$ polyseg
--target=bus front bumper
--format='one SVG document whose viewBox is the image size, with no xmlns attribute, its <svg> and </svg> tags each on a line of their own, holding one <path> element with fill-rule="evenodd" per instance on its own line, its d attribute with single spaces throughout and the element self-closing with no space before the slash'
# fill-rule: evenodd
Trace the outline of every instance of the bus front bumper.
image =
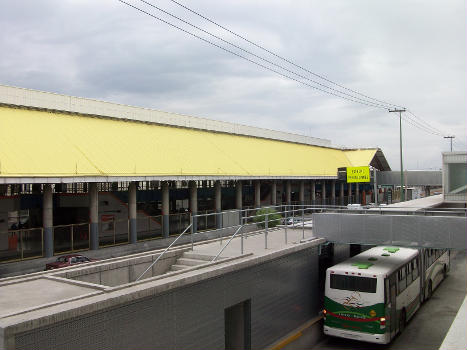
<svg viewBox="0 0 467 350">
<path fill-rule="evenodd" d="M 375 343 L 385 344 L 389 343 L 390 339 L 389 333 L 379 334 L 374 334 L 354 331 L 343 329 L 326 326 L 322 329 L 324 330 L 324 334 L 332 336 L 368 342 Z"/>
</svg>

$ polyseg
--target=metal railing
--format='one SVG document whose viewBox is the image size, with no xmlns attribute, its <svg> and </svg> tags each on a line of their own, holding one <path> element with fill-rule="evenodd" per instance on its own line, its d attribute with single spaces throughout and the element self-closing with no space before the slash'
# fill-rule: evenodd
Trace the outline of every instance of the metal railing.
<svg viewBox="0 0 467 350">
<path fill-rule="evenodd" d="M 154 262 L 150 264 L 148 268 L 135 280 L 135 282 L 140 280 L 149 270 L 150 269 L 159 261 L 162 257 L 178 240 L 192 227 L 192 223 L 190 223 L 190 225 L 173 241 L 157 258 Z M 193 251 L 193 231 L 191 231 L 191 236 L 192 240 L 191 242 L 192 248 L 191 248 Z"/>
<path fill-rule="evenodd" d="M 82 223 L 80 224 L 58 225 L 53 227 L 53 237 L 54 255 L 85 250 L 88 250 L 90 246 L 90 223 Z"/>
<path fill-rule="evenodd" d="M 29 229 L 9 230 L 4 232 L 0 232 L 0 240 L 1 244 L 0 255 L 0 262 L 16 261 L 34 258 L 39 258 L 44 256 L 43 235 L 43 228 L 31 228 Z"/>
<path fill-rule="evenodd" d="M 118 219 L 112 218 L 105 221 L 99 221 L 99 246 L 102 247 L 112 246 L 116 245 L 129 243 L 129 219 Z"/>
</svg>

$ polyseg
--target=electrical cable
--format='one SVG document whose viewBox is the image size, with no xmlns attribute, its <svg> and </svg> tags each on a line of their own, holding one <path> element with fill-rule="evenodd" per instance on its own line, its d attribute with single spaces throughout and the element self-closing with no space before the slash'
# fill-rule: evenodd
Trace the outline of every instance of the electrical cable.
<svg viewBox="0 0 467 350">
<path fill-rule="evenodd" d="M 382 108 L 387 108 L 387 106 L 385 105 L 366 100 L 328 86 L 291 70 L 262 57 L 250 51 L 245 49 L 203 29 L 163 9 L 155 5 L 150 3 L 145 0 L 139 0 L 139 1 L 148 5 L 167 15 L 180 21 L 206 34 L 219 40 L 261 60 L 296 76 L 309 81 L 322 87 L 343 95 L 362 101 L 371 103 Z"/>
<path fill-rule="evenodd" d="M 366 103 L 359 100 L 339 95 L 333 92 L 327 91 L 297 79 L 266 66 L 262 64 L 237 53 L 213 42 L 201 37 L 200 36 L 178 26 L 142 9 L 127 2 L 123 0 L 116 0 L 142 13 L 147 15 L 168 25 L 183 32 L 207 43 L 218 48 L 236 56 L 267 70 L 277 74 L 283 77 L 294 81 L 309 87 L 320 91 L 330 95 L 356 103 L 366 105 L 371 107 L 378 108 L 386 109 L 386 108 L 371 102 Z"/>
<path fill-rule="evenodd" d="M 369 99 L 382 103 L 386 105 L 401 108 L 405 107 L 383 101 L 366 95 L 359 92 L 346 87 L 335 82 L 327 78 L 301 66 L 302 65 L 297 64 L 290 60 L 283 57 L 268 49 L 263 46 L 256 43 L 233 31 L 203 15 L 198 12 L 193 10 L 187 6 L 182 4 L 175 0 L 170 0 L 170 1 L 207 21 L 239 38 L 260 49 L 278 58 L 283 61 L 288 63 L 310 74 L 323 80 L 333 84 L 341 88 Z"/>
</svg>

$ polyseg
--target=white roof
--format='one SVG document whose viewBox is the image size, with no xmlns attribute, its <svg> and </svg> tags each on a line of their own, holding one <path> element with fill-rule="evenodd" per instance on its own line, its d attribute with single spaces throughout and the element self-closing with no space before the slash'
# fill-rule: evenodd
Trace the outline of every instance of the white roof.
<svg viewBox="0 0 467 350">
<path fill-rule="evenodd" d="M 408 260 L 410 260 L 418 255 L 418 249 L 390 246 L 378 246 L 363 252 L 355 256 L 328 269 L 329 270 L 339 273 L 348 272 L 361 273 L 362 276 L 375 275 L 387 275 L 401 266 Z M 360 268 L 357 266 L 352 265 L 355 264 L 373 264 L 367 268 Z M 396 252 L 392 253 L 390 248 L 395 248 Z M 370 258 L 375 258 L 378 260 L 367 260 Z M 382 254 L 389 254 L 389 256 L 385 256 Z"/>
</svg>

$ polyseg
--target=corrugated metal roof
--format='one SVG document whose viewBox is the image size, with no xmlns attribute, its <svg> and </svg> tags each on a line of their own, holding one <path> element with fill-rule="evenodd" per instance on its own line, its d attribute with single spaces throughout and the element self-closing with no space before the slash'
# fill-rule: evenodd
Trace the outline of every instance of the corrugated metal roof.
<svg viewBox="0 0 467 350">
<path fill-rule="evenodd" d="M 344 152 L 349 161 L 352 165 L 353 166 L 366 166 L 370 165 L 371 162 L 377 151 L 377 149 L 359 149 L 357 150 L 345 150 Z"/>
<path fill-rule="evenodd" d="M 0 141 L 0 178 L 12 177 L 58 177 L 151 176 L 210 176 L 265 177 L 335 177 L 339 167 L 369 165 L 377 149 L 355 150 L 351 151 L 245 136 L 115 119 L 95 118 L 81 115 L 6 107 L 0 107 L 0 127 L 3 132 Z"/>
</svg>

